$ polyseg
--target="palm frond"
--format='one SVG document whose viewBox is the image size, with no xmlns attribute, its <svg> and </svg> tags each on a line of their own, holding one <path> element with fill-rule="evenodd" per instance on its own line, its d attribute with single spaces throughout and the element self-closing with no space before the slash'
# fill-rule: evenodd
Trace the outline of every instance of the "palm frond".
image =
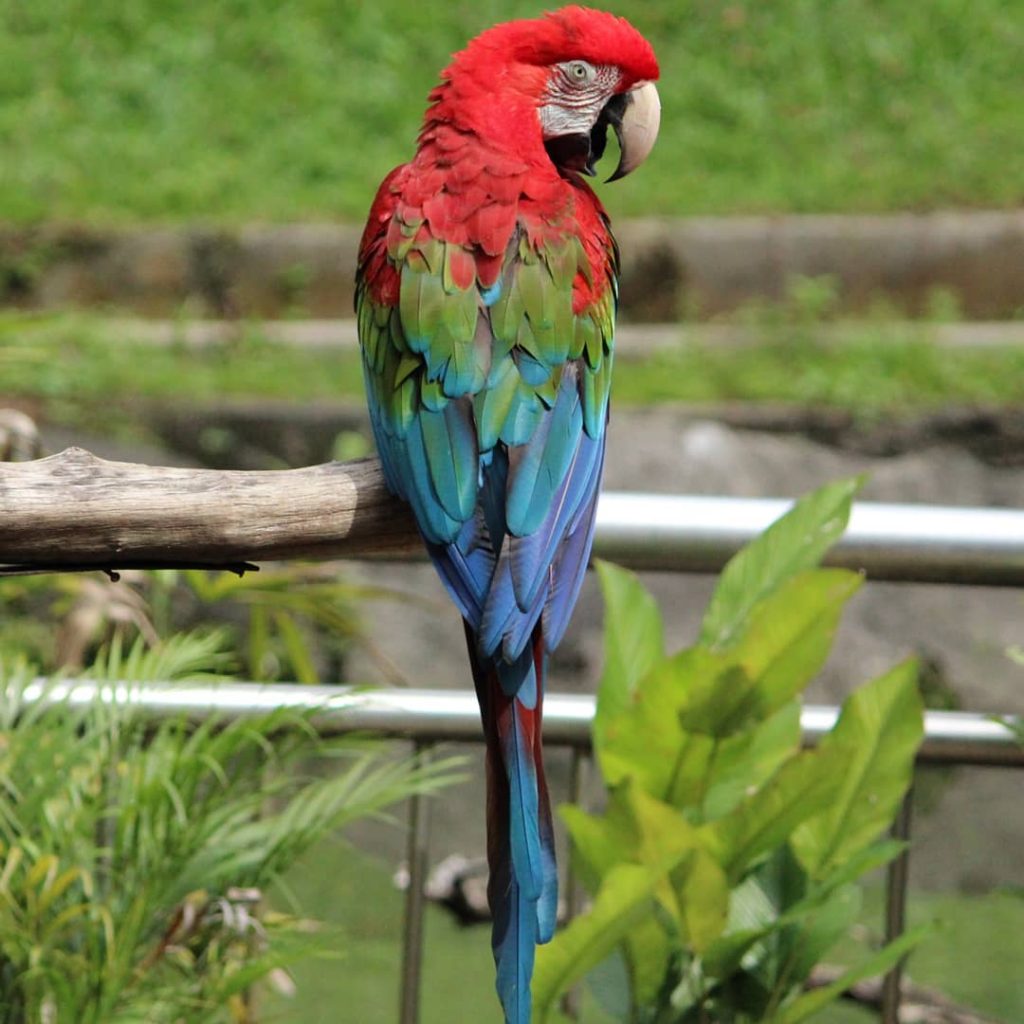
<svg viewBox="0 0 1024 1024">
<path fill-rule="evenodd" d="M 155 681 L 224 680 L 224 634 L 207 632 L 172 637 L 155 646 L 114 636 L 85 675 L 103 685 L 97 699 L 85 705 L 69 700 L 69 687 L 35 680 L 30 665 L 0 661 L 0 1017 L 15 1024 L 51 1017 L 88 1023 L 229 1020 L 227 1008 L 244 987 L 332 940 L 329 934 L 312 932 L 302 919 L 271 913 L 261 899 L 248 905 L 239 893 L 262 893 L 319 838 L 362 817 L 378 814 L 413 793 L 431 793 L 457 777 L 457 759 L 427 761 L 396 752 L 395 745 L 358 738 L 319 739 L 307 715 L 284 709 L 258 717 L 192 723 L 180 717 L 149 721 L 132 698 L 139 687 Z"/>
</svg>

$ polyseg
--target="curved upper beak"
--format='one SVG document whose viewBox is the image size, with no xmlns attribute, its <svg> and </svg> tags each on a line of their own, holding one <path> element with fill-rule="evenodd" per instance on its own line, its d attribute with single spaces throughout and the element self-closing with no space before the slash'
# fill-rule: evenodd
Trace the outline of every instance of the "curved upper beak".
<svg viewBox="0 0 1024 1024">
<path fill-rule="evenodd" d="M 653 82 L 643 82 L 623 95 L 624 105 L 620 117 L 608 117 L 618 139 L 620 148 L 620 158 L 617 168 L 607 181 L 615 181 L 629 174 L 644 162 L 652 150 L 659 131 L 661 106 L 659 95 Z"/>
</svg>

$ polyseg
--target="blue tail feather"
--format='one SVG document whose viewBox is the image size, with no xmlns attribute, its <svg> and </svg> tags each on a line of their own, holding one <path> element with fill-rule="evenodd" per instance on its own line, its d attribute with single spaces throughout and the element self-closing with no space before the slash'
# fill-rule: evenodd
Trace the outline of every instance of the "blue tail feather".
<svg viewBox="0 0 1024 1024">
<path fill-rule="evenodd" d="M 487 745 L 489 900 L 493 916 L 492 946 L 497 970 L 497 988 L 507 1024 L 531 1024 L 530 982 L 537 944 L 549 940 L 554 930 L 557 905 L 557 873 L 550 806 L 541 757 L 540 729 L 545 661 L 543 637 L 538 627 L 522 656 L 511 663 L 481 656 L 475 633 L 467 626 L 467 638 Z"/>
<path fill-rule="evenodd" d="M 504 1011 L 506 1024 L 531 1024 L 532 1008 L 530 985 L 534 963 L 537 929 L 534 908 L 535 902 L 525 898 L 515 880 L 511 880 L 500 901 L 500 909 L 494 910 L 494 926 L 492 945 L 496 966 L 496 988 Z"/>
</svg>

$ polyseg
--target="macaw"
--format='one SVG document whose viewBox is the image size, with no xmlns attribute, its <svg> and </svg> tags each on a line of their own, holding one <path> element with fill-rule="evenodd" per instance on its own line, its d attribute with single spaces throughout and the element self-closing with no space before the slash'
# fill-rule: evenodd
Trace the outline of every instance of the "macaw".
<svg viewBox="0 0 1024 1024">
<path fill-rule="evenodd" d="M 556 923 L 557 881 L 552 820 L 541 752 L 542 699 L 547 658 L 563 636 L 589 560 L 604 455 L 617 300 L 618 253 L 603 206 L 582 176 L 594 174 L 611 126 L 620 141 L 620 161 L 609 181 L 627 175 L 649 155 L 659 127 L 658 66 L 651 44 L 623 18 L 573 5 L 541 17 L 496 25 L 475 38 L 453 58 L 430 97 L 414 158 L 385 177 L 372 206 L 359 251 L 356 299 L 359 338 L 373 432 L 387 487 L 410 505 L 431 560 L 462 617 L 486 743 L 488 887 L 498 991 L 507 1024 L 528 1024 L 535 945 L 551 939 Z"/>
</svg>

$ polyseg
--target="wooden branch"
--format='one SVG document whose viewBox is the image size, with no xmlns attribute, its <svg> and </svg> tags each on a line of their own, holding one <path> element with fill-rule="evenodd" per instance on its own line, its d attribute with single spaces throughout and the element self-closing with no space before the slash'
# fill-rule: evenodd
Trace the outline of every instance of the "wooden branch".
<svg viewBox="0 0 1024 1024">
<path fill-rule="evenodd" d="M 288 471 L 221 471 L 158 467 L 105 461 L 80 448 L 71 448 L 48 458 L 28 463 L 0 464 L 0 572 L 111 570 L 134 568 L 213 567 L 244 571 L 252 562 L 293 558 L 316 559 L 412 554 L 423 550 L 410 513 L 387 492 L 377 460 L 335 463 Z"/>
</svg>

